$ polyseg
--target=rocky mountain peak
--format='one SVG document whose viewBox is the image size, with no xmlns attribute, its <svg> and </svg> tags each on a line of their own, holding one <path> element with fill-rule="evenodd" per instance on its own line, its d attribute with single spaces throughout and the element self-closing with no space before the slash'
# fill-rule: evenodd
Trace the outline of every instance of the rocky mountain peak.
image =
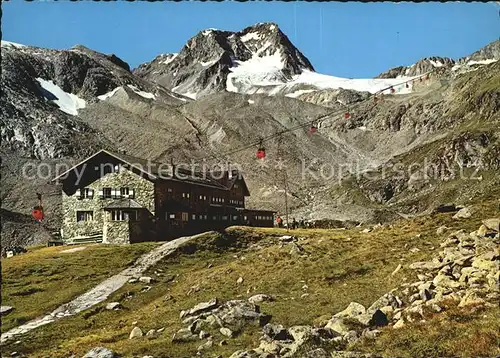
<svg viewBox="0 0 500 358">
<path fill-rule="evenodd" d="M 190 39 L 178 54 L 166 54 L 158 56 L 151 62 L 141 65 L 133 72 L 138 76 L 158 83 L 178 93 L 193 97 L 225 90 L 227 86 L 227 77 L 231 70 L 243 63 L 252 59 L 272 59 L 273 65 L 279 72 L 278 77 L 282 76 L 287 78 L 300 73 L 305 69 L 313 71 L 313 67 L 307 58 L 292 44 L 288 38 L 279 28 L 277 24 L 271 23 L 260 23 L 246 28 L 239 32 L 235 32 L 212 29 L 203 30 Z"/>
</svg>

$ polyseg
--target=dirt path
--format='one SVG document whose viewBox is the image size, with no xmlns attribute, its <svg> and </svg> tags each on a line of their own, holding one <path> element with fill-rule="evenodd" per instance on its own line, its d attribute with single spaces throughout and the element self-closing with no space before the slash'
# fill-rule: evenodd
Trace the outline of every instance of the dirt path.
<svg viewBox="0 0 500 358">
<path fill-rule="evenodd" d="M 183 244 L 199 237 L 203 234 L 193 236 L 180 238 L 166 243 L 141 256 L 132 266 L 113 276 L 100 283 L 100 284 L 69 302 L 62 305 L 51 313 L 39 318 L 30 321 L 18 327 L 12 329 L 1 335 L 1 344 L 19 335 L 26 333 L 36 328 L 56 321 L 62 318 L 74 315 L 95 305 L 104 301 L 114 292 L 123 286 L 130 278 L 139 276 L 157 262 L 175 252 L 177 248 Z"/>
</svg>

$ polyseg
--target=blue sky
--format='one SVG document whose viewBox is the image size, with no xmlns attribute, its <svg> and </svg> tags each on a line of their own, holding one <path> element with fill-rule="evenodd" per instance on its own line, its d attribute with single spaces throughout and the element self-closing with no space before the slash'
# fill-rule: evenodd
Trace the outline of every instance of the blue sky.
<svg viewBox="0 0 500 358">
<path fill-rule="evenodd" d="M 203 29 L 212 28 L 235 31 L 258 22 L 275 22 L 290 39 L 309 59 L 318 72 L 352 78 L 372 77 L 392 67 L 411 64 L 422 57 L 433 56 L 463 57 L 500 37 L 500 6 L 496 3 L 373 3 L 249 2 L 164 2 L 160 3 L 138 2 L 35 2 L 12 1 L 3 3 L 2 39 L 29 45 L 61 49 L 81 44 L 103 53 L 115 53 L 134 67 L 153 58 L 160 53 L 178 52 L 187 40 Z"/>
</svg>

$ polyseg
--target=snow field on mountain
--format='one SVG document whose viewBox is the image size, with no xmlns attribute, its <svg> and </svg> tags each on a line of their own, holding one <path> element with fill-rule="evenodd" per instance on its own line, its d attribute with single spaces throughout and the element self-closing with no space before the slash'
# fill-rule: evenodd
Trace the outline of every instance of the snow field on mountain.
<svg viewBox="0 0 500 358">
<path fill-rule="evenodd" d="M 43 89 L 51 94 L 55 99 L 50 96 L 45 98 L 55 103 L 59 106 L 60 110 L 68 114 L 73 115 L 78 115 L 78 109 L 85 108 L 86 104 L 86 101 L 71 93 L 68 93 L 63 90 L 52 81 L 48 81 L 41 78 L 36 78 L 40 85 Z"/>
</svg>

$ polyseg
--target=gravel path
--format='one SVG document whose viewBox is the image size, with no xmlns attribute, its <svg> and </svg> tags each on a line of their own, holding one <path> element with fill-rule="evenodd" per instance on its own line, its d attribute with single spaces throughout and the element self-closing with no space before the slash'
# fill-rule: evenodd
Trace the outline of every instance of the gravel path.
<svg viewBox="0 0 500 358">
<path fill-rule="evenodd" d="M 12 329 L 1 335 L 1 344 L 18 335 L 26 333 L 36 328 L 56 321 L 62 318 L 72 316 L 97 304 L 104 301 L 114 292 L 123 286 L 130 278 L 139 276 L 154 264 L 176 251 L 179 247 L 185 243 L 195 239 L 204 234 L 201 234 L 193 236 L 180 238 L 166 243 L 141 256 L 132 266 L 113 276 L 100 283 L 100 284 L 69 302 L 62 305 L 51 313 L 28 322 L 18 327 Z"/>
</svg>

